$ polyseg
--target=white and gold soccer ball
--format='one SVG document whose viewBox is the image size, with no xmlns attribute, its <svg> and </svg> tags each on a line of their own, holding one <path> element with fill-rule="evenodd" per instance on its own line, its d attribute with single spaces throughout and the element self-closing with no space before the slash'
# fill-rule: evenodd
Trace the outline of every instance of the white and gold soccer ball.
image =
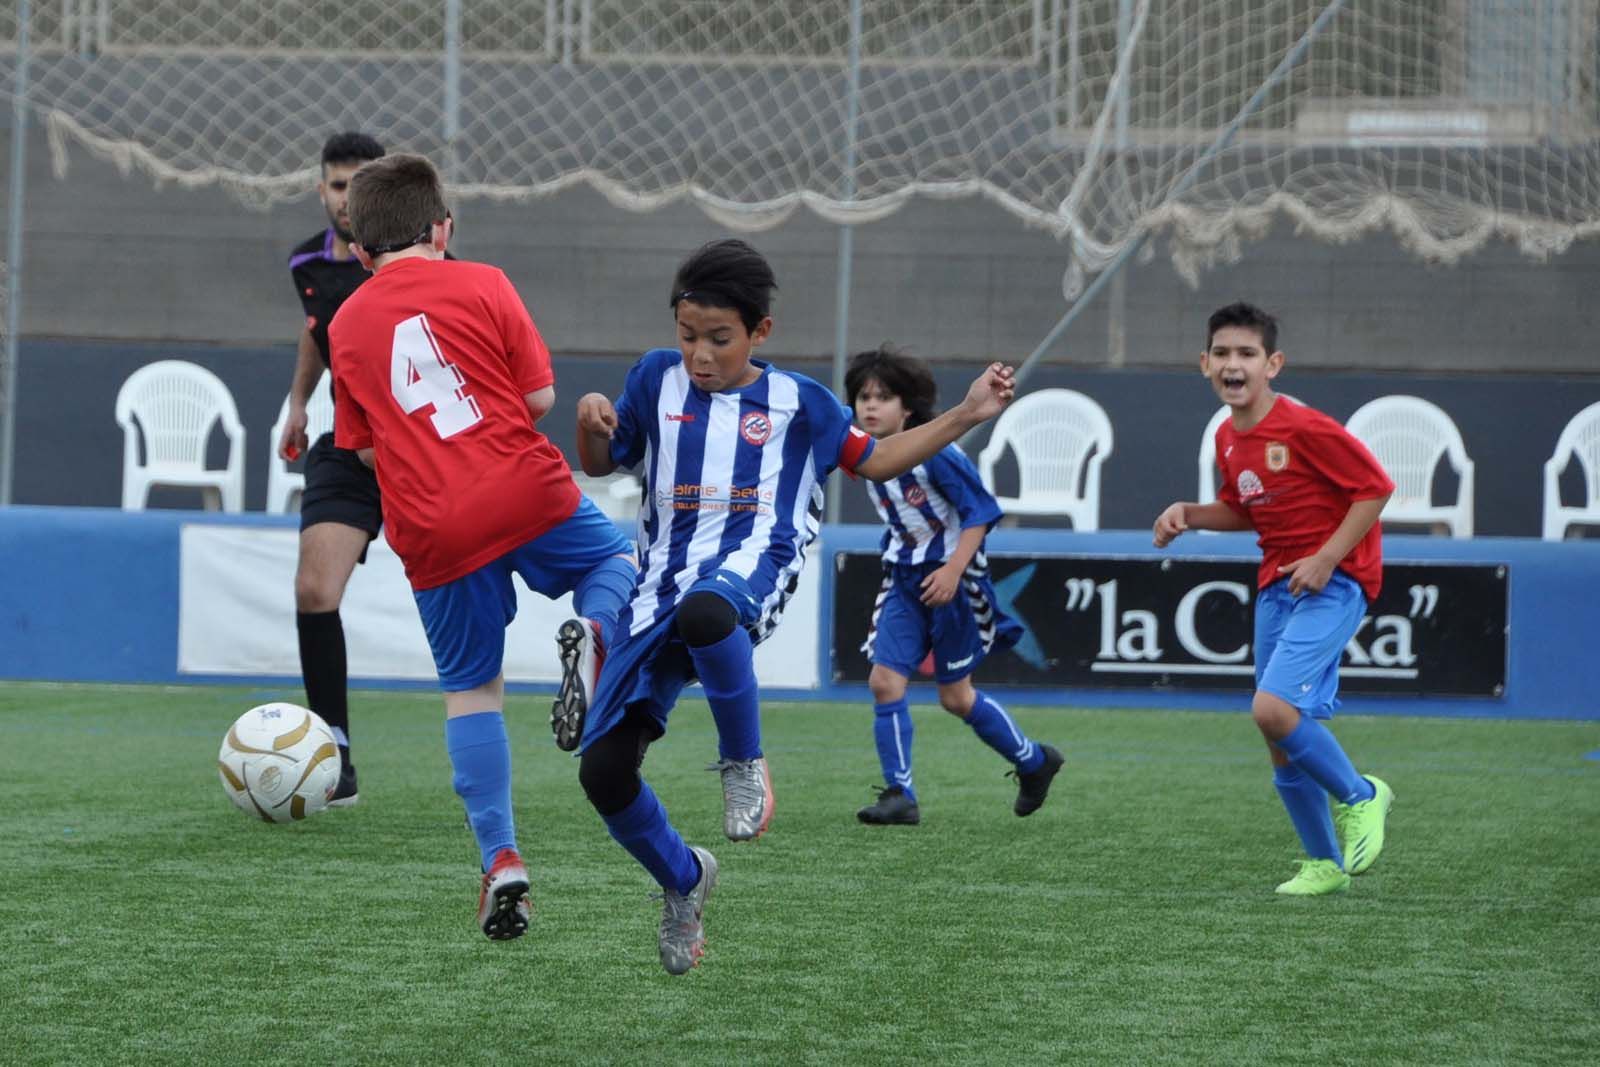
<svg viewBox="0 0 1600 1067">
<path fill-rule="evenodd" d="M 306 708 L 286 703 L 270 703 L 252 708 L 237 719 L 225 736 L 218 757 L 219 775 L 225 792 L 239 809 L 270 822 L 292 822 L 307 818 L 325 809 L 340 777 L 341 759 L 332 731 L 321 718 Z"/>
</svg>

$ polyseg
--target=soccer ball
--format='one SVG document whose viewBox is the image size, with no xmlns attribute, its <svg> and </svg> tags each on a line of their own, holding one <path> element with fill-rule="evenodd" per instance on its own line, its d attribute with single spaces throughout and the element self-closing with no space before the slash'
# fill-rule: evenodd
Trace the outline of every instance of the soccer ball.
<svg viewBox="0 0 1600 1067">
<path fill-rule="evenodd" d="M 287 703 L 269 703 L 251 709 L 240 716 L 225 735 L 218 757 L 218 772 L 226 795 L 242 810 L 270 822 L 293 822 L 324 810 L 339 781 L 341 761 L 335 738 L 325 721 L 308 709 Z"/>
</svg>

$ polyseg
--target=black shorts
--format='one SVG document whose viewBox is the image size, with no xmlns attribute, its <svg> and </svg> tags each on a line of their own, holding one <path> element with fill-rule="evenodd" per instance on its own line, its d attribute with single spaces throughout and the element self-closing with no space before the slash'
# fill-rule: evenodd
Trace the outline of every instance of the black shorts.
<svg viewBox="0 0 1600 1067">
<path fill-rule="evenodd" d="M 333 433 L 327 433 L 318 438 L 308 451 L 305 462 L 305 482 L 300 511 L 300 530 L 325 522 L 336 522 L 364 530 L 370 539 L 376 538 L 382 524 L 381 501 L 375 472 L 362 461 L 356 452 L 335 447 Z"/>
</svg>

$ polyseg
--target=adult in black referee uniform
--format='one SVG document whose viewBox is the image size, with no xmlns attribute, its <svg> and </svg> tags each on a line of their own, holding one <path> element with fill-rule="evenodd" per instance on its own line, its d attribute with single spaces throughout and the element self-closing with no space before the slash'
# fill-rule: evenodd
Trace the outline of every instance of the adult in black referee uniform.
<svg viewBox="0 0 1600 1067">
<path fill-rule="evenodd" d="M 380 496 L 375 474 L 354 452 L 335 448 L 333 433 L 326 433 L 308 447 L 306 406 L 316 384 L 329 365 L 328 325 L 340 305 L 369 275 L 350 250 L 351 235 L 346 203 L 349 180 L 361 164 L 384 155 L 384 149 L 374 138 L 354 131 L 332 135 L 323 146 L 318 191 L 330 225 L 295 248 L 288 265 L 306 316 L 289 393 L 289 413 L 277 450 L 287 462 L 306 454 L 295 592 L 300 660 L 308 704 L 333 729 L 342 757 L 341 777 L 330 806 L 352 806 L 358 799 L 356 771 L 350 757 L 346 646 L 339 608 L 347 583 L 382 526 Z"/>
</svg>

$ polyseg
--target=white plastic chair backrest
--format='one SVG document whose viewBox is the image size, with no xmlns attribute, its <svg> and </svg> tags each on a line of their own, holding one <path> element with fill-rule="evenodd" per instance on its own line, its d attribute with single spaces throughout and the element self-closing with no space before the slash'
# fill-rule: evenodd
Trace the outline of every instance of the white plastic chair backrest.
<svg viewBox="0 0 1600 1067">
<path fill-rule="evenodd" d="M 1564 511 L 1569 518 L 1583 517 L 1587 518 L 1600 515 L 1600 401 L 1581 410 L 1570 419 L 1562 431 L 1552 455 L 1545 465 L 1545 535 L 1548 540 L 1562 537 L 1566 523 L 1558 520 Z M 1577 459 L 1583 476 L 1584 500 L 1576 508 L 1562 508 L 1560 504 L 1559 475 L 1573 457 Z"/>
<path fill-rule="evenodd" d="M 1097 519 L 1099 490 L 1098 467 L 1112 451 L 1113 435 L 1109 418 L 1097 402 L 1076 390 L 1058 388 L 1037 390 L 1020 398 L 1000 415 L 990 440 L 980 454 L 980 473 L 988 490 L 994 491 L 993 468 L 1008 446 L 1015 452 L 1019 476 L 1017 499 L 1025 504 L 1033 497 L 1068 497 L 1085 502 L 1093 508 L 1086 513 Z"/>
<path fill-rule="evenodd" d="M 307 402 L 307 432 L 308 444 L 314 444 L 321 435 L 333 430 L 334 416 L 334 406 L 331 391 L 331 374 L 325 373 L 319 380 Z M 276 452 L 277 444 L 289 414 L 289 397 L 286 393 L 271 433 L 271 443 L 272 453 L 277 462 L 282 463 Z"/>
<path fill-rule="evenodd" d="M 290 470 L 288 464 L 277 452 L 278 444 L 289 415 L 289 397 L 286 393 L 270 435 L 266 511 L 290 511 L 299 493 L 304 489 L 304 474 Z M 308 447 L 325 433 L 333 430 L 334 408 L 331 390 L 331 374 L 325 373 L 319 380 L 307 402 L 307 432 Z"/>
<path fill-rule="evenodd" d="M 137 446 L 135 432 L 142 433 L 146 456 L 143 466 L 183 466 L 201 470 L 205 468 L 206 448 L 213 425 L 220 421 L 232 448 L 236 448 L 242 429 L 235 403 L 226 385 L 215 374 L 201 366 L 182 360 L 161 360 L 143 366 L 132 373 L 118 392 L 115 417 L 126 433 L 131 456 Z"/>
<path fill-rule="evenodd" d="M 1216 434 L 1223 421 L 1229 417 L 1231 408 L 1224 403 L 1208 422 L 1203 433 L 1198 459 L 1198 488 L 1196 503 L 1209 503 L 1217 499 L 1217 469 L 1215 449 Z M 1297 399 L 1289 394 L 1279 393 L 1280 397 L 1299 403 Z"/>
<path fill-rule="evenodd" d="M 1447 456 L 1457 474 L 1463 474 L 1471 468 L 1460 433 L 1454 422 L 1441 408 L 1422 398 L 1405 395 L 1390 395 L 1377 398 L 1358 408 L 1347 421 L 1346 428 L 1372 451 L 1396 486 L 1389 508 L 1408 505 L 1425 508 L 1431 505 L 1433 477 L 1441 456 Z"/>
</svg>

